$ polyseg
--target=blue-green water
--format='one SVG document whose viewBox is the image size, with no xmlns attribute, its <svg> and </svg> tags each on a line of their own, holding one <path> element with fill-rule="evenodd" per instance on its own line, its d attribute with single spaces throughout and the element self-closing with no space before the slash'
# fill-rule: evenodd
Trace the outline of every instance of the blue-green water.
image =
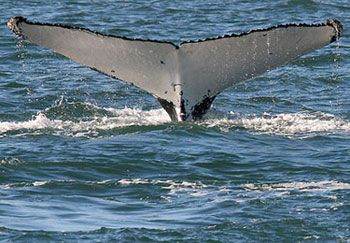
<svg viewBox="0 0 350 243">
<path fill-rule="evenodd" d="M 0 241 L 9 242 L 89 241 L 96 242 L 148 242 L 229 242 L 305 242 L 350 242 L 350 35 L 350 5 L 347 0 L 235 1 L 88 1 L 84 0 L 56 1 L 16 1 L 2 0 L 0 6 L 1 26 L 0 59 Z M 6 25 L 9 17 L 23 15 L 30 20 L 75 25 L 114 35 L 178 42 L 205 38 L 290 22 L 322 22 L 326 19 L 337 18 L 343 23 L 345 32 L 341 40 L 301 58 L 279 69 L 232 88 L 218 96 L 208 114 L 199 122 L 172 123 L 154 98 L 143 91 L 102 75 L 40 47 L 17 40 Z"/>
</svg>

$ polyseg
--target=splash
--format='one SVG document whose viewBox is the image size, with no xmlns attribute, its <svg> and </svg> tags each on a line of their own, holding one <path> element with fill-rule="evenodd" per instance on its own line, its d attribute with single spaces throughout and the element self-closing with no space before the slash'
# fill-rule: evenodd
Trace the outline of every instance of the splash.
<svg viewBox="0 0 350 243">
<path fill-rule="evenodd" d="M 119 134 L 134 133 L 141 130 L 145 127 L 163 125 L 171 122 L 167 113 L 162 109 L 156 109 L 147 111 L 139 109 L 133 108 L 116 109 L 112 108 L 102 108 L 89 103 L 82 103 L 78 108 L 69 106 L 59 105 L 45 109 L 43 112 L 39 112 L 30 119 L 26 121 L 0 122 L 0 137 L 16 136 L 39 135 L 46 134 L 58 136 L 79 137 L 94 138 L 99 137 L 114 136 Z M 242 115 L 231 112 L 227 117 L 220 117 L 216 114 L 209 118 L 196 122 L 200 126 L 208 128 L 217 128 L 222 132 L 228 132 L 232 129 L 242 128 L 257 134 L 284 136 L 291 138 L 305 138 L 319 135 L 330 134 L 350 134 L 350 121 L 333 115 L 319 112 L 313 113 L 285 113 L 276 115 L 267 113 L 260 115 Z M 76 109 L 88 112 L 82 116 L 76 117 Z M 187 126 L 180 123 L 176 123 L 177 126 Z M 130 132 L 127 128 L 133 128 Z"/>
<path fill-rule="evenodd" d="M 226 133 L 230 128 L 242 128 L 254 131 L 254 133 L 259 134 L 274 135 L 285 136 L 295 138 L 304 138 L 316 135 L 320 133 L 333 134 L 350 134 L 350 121 L 348 120 L 339 118 L 333 115 L 319 112 L 316 113 L 286 113 L 274 115 L 273 114 L 265 113 L 261 116 L 255 115 L 235 115 L 233 112 L 229 118 L 215 119 L 210 119 L 202 122 L 201 124 L 208 127 L 217 127 Z"/>
<path fill-rule="evenodd" d="M 109 112 L 112 116 L 101 115 L 97 113 L 93 117 L 83 118 L 77 121 L 56 119 L 51 119 L 47 117 L 48 109 L 44 112 L 38 112 L 31 120 L 19 122 L 0 122 L 0 137 L 6 137 L 10 131 L 12 136 L 18 136 L 35 135 L 48 134 L 59 135 L 74 137 L 94 137 L 99 136 L 101 132 L 111 131 L 122 128 L 136 126 L 147 126 L 160 125 L 171 121 L 166 113 L 166 112 L 161 109 L 146 111 L 139 109 L 126 108 L 122 109 L 105 108 L 104 110 Z M 91 104 L 87 104 L 88 106 L 92 106 Z M 12 134 L 13 131 L 15 135 Z"/>
</svg>

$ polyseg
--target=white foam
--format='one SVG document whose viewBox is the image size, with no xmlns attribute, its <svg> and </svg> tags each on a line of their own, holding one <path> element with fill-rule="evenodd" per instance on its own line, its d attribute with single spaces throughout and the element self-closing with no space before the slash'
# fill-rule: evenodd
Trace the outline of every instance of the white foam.
<svg viewBox="0 0 350 243">
<path fill-rule="evenodd" d="M 13 188 L 24 187 L 38 187 L 46 185 L 50 183 L 81 183 L 102 185 L 111 184 L 111 185 L 130 186 L 136 185 L 157 186 L 166 191 L 167 191 L 168 196 L 163 196 L 164 200 L 171 201 L 169 196 L 173 196 L 179 193 L 186 193 L 194 197 L 199 197 L 204 196 L 209 194 L 210 192 L 205 189 L 212 187 L 199 182 L 194 182 L 166 180 L 155 180 L 147 179 L 135 178 L 133 179 L 108 180 L 98 181 L 85 181 L 85 182 L 73 180 L 51 180 L 45 181 L 23 182 L 0 185 L 0 189 L 8 190 Z"/>
<path fill-rule="evenodd" d="M 274 115 L 272 114 L 266 113 L 260 116 L 256 115 L 248 115 L 244 116 L 236 115 L 232 118 L 210 119 L 200 123 L 208 127 L 219 127 L 222 131 L 227 132 L 228 129 L 234 127 L 242 127 L 246 129 L 252 130 L 259 134 L 290 136 L 296 136 L 307 137 L 317 133 L 329 133 L 336 134 L 343 133 L 350 134 L 350 121 L 336 117 L 333 115 L 319 112 L 317 113 L 287 113 Z M 230 114 L 234 116 L 234 113 Z"/>
<path fill-rule="evenodd" d="M 164 110 L 160 109 L 145 111 L 138 109 L 125 108 L 123 109 L 115 109 L 107 108 L 106 110 L 115 115 L 111 117 L 103 116 L 92 117 L 88 120 L 75 121 L 52 119 L 47 118 L 46 115 L 40 112 L 29 121 L 17 122 L 0 122 L 0 137 L 4 137 L 6 132 L 25 130 L 30 130 L 19 134 L 19 136 L 27 135 L 28 133 L 33 134 L 41 134 L 45 132 L 44 130 L 54 130 L 50 132 L 56 135 L 58 135 L 77 137 L 88 136 L 98 136 L 100 131 L 106 131 L 124 127 L 137 126 L 143 126 L 158 125 L 170 122 L 170 118 Z"/>
<path fill-rule="evenodd" d="M 33 181 L 33 186 L 37 187 L 40 186 L 46 185 L 46 184 L 50 182 L 48 181 L 35 181 L 34 183 Z"/>
<path fill-rule="evenodd" d="M 50 183 L 67 183 L 67 182 L 71 183 L 78 182 L 75 180 L 60 180 L 52 181 L 54 180 L 50 180 L 48 181 L 43 181 L 25 182 L 13 183 L 0 185 L 0 189 L 8 189 L 22 187 L 38 187 L 43 186 Z"/>
<path fill-rule="evenodd" d="M 201 189 L 209 187 L 209 186 L 199 182 L 187 182 L 185 181 L 181 182 L 177 182 L 172 180 L 153 180 L 137 178 L 135 179 L 122 179 L 117 181 L 118 184 L 125 185 L 131 185 L 144 184 L 161 185 L 163 189 L 168 189 L 170 190 L 176 188 L 184 188 Z"/>
<path fill-rule="evenodd" d="M 261 199 L 295 197 L 297 193 L 317 194 L 334 202 L 325 206 L 316 207 L 312 207 L 308 210 L 336 210 L 345 203 L 338 199 L 338 190 L 350 190 L 350 183 L 334 181 L 302 182 L 298 181 L 294 182 L 263 184 L 244 184 L 240 186 L 228 189 L 225 187 L 218 187 L 214 184 L 204 184 L 201 182 L 194 182 L 167 180 L 149 179 L 135 178 L 133 179 L 126 179 L 95 181 L 59 180 L 24 182 L 0 185 L 0 189 L 7 190 L 24 187 L 40 187 L 52 183 L 71 183 L 105 185 L 116 187 L 144 186 L 148 188 L 155 186 L 162 189 L 161 198 L 166 201 L 171 202 L 183 196 L 200 197 L 205 197 L 210 198 L 217 203 L 234 200 L 237 203 L 245 203 L 253 198 L 259 198 Z"/>
<path fill-rule="evenodd" d="M 264 191 L 287 192 L 295 191 L 304 192 L 323 192 L 341 190 L 350 190 L 350 183 L 341 182 L 324 180 L 326 181 L 310 182 L 293 182 L 281 183 L 259 184 L 243 184 L 242 187 L 246 192 L 255 191 L 263 192 Z M 169 190 L 194 189 L 198 190 L 211 188 L 215 191 L 215 186 L 204 184 L 200 182 L 175 181 L 173 180 L 165 180 L 149 179 L 136 178 L 132 179 L 127 179 L 95 181 L 87 181 L 88 184 L 112 184 L 125 186 L 138 185 L 159 185 L 162 189 Z M 3 189 L 7 189 L 15 187 L 28 186 L 42 186 L 51 183 L 76 183 L 76 180 L 58 180 L 54 181 L 50 180 L 48 181 L 39 181 L 18 183 L 2 185 L 0 187 Z M 235 190 L 224 188 L 217 188 L 217 192 L 233 193 Z M 204 191 L 202 192 L 193 192 L 192 195 L 200 194 L 204 195 L 208 193 Z M 331 199 L 337 199 L 337 197 L 333 195 L 327 196 Z"/>
<path fill-rule="evenodd" d="M 350 184 L 348 183 L 339 182 L 335 181 L 320 181 L 318 182 L 294 182 L 286 183 L 264 184 L 257 185 L 253 184 L 247 184 L 243 185 L 244 189 L 247 191 L 266 191 L 289 192 L 293 191 L 306 192 L 323 192 L 339 190 L 350 190 Z"/>
<path fill-rule="evenodd" d="M 53 126 L 53 122 L 45 117 L 46 116 L 41 113 L 38 113 L 32 120 L 21 122 L 0 122 L 0 133 L 4 133 L 10 131 L 26 129 L 42 129 L 51 126 Z"/>
<path fill-rule="evenodd" d="M 207 188 L 211 186 L 207 185 L 206 185 L 200 182 L 186 182 L 188 181 L 179 182 L 171 180 L 154 180 L 135 178 L 137 179 L 124 179 L 117 181 L 118 184 L 125 185 L 135 185 L 142 184 L 157 185 L 161 186 L 162 189 L 167 190 L 168 190 L 168 195 L 170 195 L 163 198 L 167 200 L 167 201 L 171 201 L 169 196 L 173 196 L 178 194 L 179 193 L 183 192 L 187 193 L 192 196 L 197 197 L 205 196 L 206 195 L 210 193 L 209 191 L 205 190 Z"/>
<path fill-rule="evenodd" d="M 109 116 L 96 114 L 96 116 L 79 120 L 70 120 L 50 119 L 44 114 L 50 112 L 50 107 L 43 112 L 38 112 L 31 120 L 18 122 L 0 122 L 0 137 L 8 136 L 7 132 L 17 131 L 13 136 L 37 135 L 46 133 L 48 134 L 78 137 L 95 137 L 106 131 L 110 131 L 114 129 L 136 126 L 146 126 L 159 125 L 171 122 L 169 117 L 164 109 L 157 109 L 146 111 L 140 109 L 126 108 L 122 109 L 104 108 L 98 107 L 89 103 L 84 104 L 95 109 L 108 111 Z M 228 117 L 207 119 L 197 122 L 199 125 L 210 128 L 215 126 L 224 132 L 229 132 L 229 129 L 238 127 L 247 129 L 258 134 L 279 135 L 296 138 L 301 138 L 313 136 L 320 133 L 333 134 L 350 134 L 350 121 L 330 114 L 320 113 L 286 113 L 277 115 L 266 113 L 262 115 L 240 115 L 231 112 Z"/>
</svg>

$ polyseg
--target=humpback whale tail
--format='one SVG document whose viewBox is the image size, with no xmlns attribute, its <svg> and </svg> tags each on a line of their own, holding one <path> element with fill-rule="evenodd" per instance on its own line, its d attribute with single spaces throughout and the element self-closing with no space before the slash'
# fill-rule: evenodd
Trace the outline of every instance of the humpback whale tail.
<svg viewBox="0 0 350 243">
<path fill-rule="evenodd" d="M 181 121 L 201 118 L 206 112 L 217 95 L 224 90 L 236 84 L 264 73 L 285 64 L 294 59 L 324 46 L 338 39 L 343 34 L 343 28 L 340 22 L 336 20 L 328 20 L 322 24 L 291 24 L 275 26 L 269 28 L 250 31 L 246 33 L 227 35 L 220 37 L 202 40 L 182 42 L 179 46 L 169 42 L 150 40 L 134 39 L 103 34 L 86 29 L 57 24 L 39 23 L 31 22 L 22 17 L 14 17 L 9 20 L 8 26 L 14 33 L 31 42 L 52 50 L 94 70 L 134 85 L 151 93 L 168 113 L 172 121 Z"/>
</svg>

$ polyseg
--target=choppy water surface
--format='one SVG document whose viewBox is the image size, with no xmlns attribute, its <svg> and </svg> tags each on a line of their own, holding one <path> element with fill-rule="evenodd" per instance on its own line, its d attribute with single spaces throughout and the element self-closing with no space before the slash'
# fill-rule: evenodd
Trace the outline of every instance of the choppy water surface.
<svg viewBox="0 0 350 243">
<path fill-rule="evenodd" d="M 188 241 L 192 242 L 215 241 L 219 242 L 288 241 L 327 241 L 350 242 L 350 85 L 350 41 L 348 31 L 350 24 L 350 6 L 346 0 L 320 1 L 167 1 L 24 1 L 20 2 L 4 0 L 1 4 L 0 79 L 0 240 L 5 242 L 92 241 Z M 322 22 L 326 19 L 336 18 L 343 22 L 345 33 L 341 40 L 301 58 L 284 67 L 232 88 L 217 97 L 210 112 L 199 122 L 173 123 L 154 98 L 145 92 L 100 74 L 35 45 L 20 42 L 7 28 L 6 22 L 11 16 L 23 15 L 30 20 L 75 25 L 114 35 L 178 42 L 205 38 L 290 22 Z"/>
</svg>

